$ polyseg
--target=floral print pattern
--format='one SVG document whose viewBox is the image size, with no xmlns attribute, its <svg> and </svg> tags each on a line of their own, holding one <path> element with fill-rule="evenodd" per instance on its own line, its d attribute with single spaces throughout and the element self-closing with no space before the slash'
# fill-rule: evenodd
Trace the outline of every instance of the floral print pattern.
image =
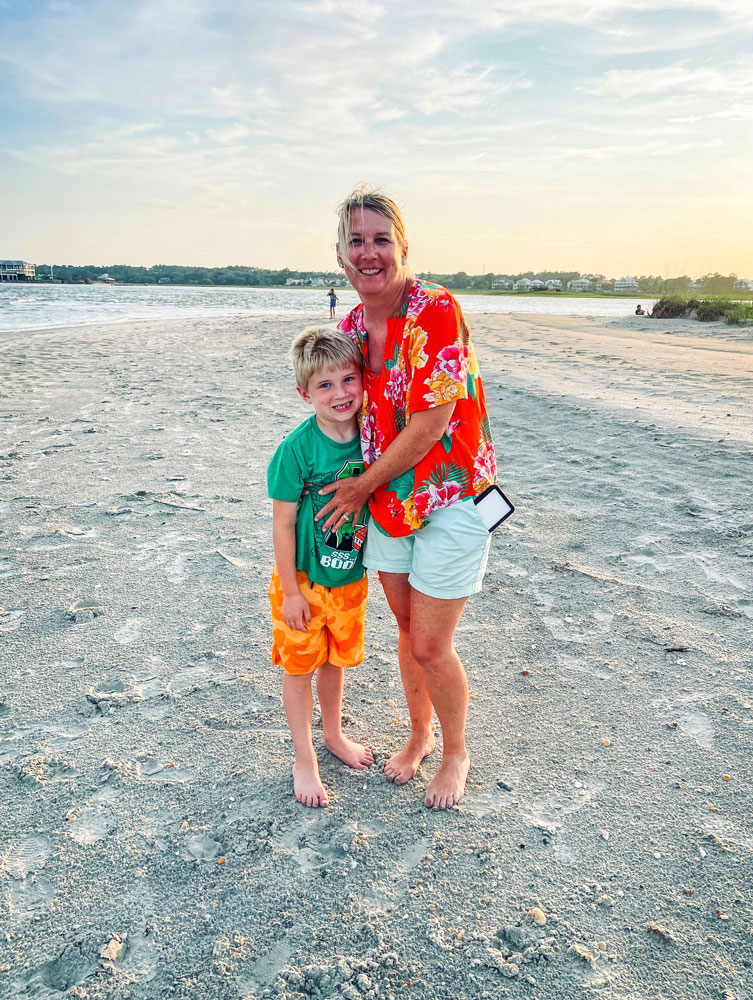
<svg viewBox="0 0 753 1000">
<path fill-rule="evenodd" d="M 448 403 L 456 404 L 443 436 L 414 468 L 376 490 L 370 502 L 371 513 L 380 528 L 393 537 L 406 535 L 427 523 L 433 511 L 477 495 L 496 480 L 496 463 L 481 379 L 470 335 L 458 303 L 444 287 L 417 279 L 399 313 L 389 318 L 382 370 L 376 372 L 368 367 L 368 345 L 361 304 L 351 311 L 338 326 L 359 344 L 364 360 L 364 405 L 361 418 L 362 454 L 367 465 L 375 461 L 409 422 L 412 413 Z"/>
</svg>

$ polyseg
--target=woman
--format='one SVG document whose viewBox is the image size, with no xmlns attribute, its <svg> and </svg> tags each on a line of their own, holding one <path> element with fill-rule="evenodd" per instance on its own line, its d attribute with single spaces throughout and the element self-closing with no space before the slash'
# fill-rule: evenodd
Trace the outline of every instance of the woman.
<svg viewBox="0 0 753 1000">
<path fill-rule="evenodd" d="M 448 809 L 462 798 L 469 767 L 465 742 L 468 690 L 465 672 L 453 644 L 454 633 L 469 595 L 481 589 L 490 539 L 472 500 L 496 479 L 496 465 L 481 381 L 471 341 L 458 302 L 444 289 L 412 277 L 407 262 L 408 245 L 398 205 L 381 194 L 357 190 L 339 209 L 337 256 L 362 301 L 338 326 L 359 342 L 364 360 L 364 401 L 361 440 L 367 470 L 360 476 L 328 485 L 319 492 L 335 494 L 318 515 L 330 529 L 369 502 L 371 517 L 363 564 L 378 573 L 399 630 L 399 662 L 411 719 L 411 735 L 405 746 L 385 763 L 387 778 L 401 784 L 411 780 L 423 758 L 433 751 L 432 710 L 436 711 L 443 734 L 443 757 L 438 772 L 426 787 L 426 806 Z"/>
<path fill-rule="evenodd" d="M 330 312 L 330 319 L 335 319 L 335 311 L 338 300 L 338 297 L 333 287 L 332 286 L 328 292 Z"/>
</svg>

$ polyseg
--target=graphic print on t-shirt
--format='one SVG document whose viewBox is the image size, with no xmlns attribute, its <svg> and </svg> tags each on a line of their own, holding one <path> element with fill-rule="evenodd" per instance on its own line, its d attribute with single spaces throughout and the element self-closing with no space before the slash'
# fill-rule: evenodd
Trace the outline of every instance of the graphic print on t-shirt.
<svg viewBox="0 0 753 1000">
<path fill-rule="evenodd" d="M 329 531 L 325 536 L 321 522 L 315 522 L 315 531 L 317 542 L 331 551 L 320 554 L 319 561 L 322 566 L 346 570 L 352 568 L 356 562 L 357 554 L 362 548 L 365 541 L 367 528 L 365 518 L 367 507 L 364 507 L 357 521 L 351 514 L 340 527 Z M 319 489 L 331 482 L 363 474 L 365 467 L 364 462 L 359 460 L 347 460 L 333 478 L 331 474 L 313 477 L 305 483 L 311 497 L 314 516 L 332 499 L 331 495 L 319 495 Z"/>
</svg>

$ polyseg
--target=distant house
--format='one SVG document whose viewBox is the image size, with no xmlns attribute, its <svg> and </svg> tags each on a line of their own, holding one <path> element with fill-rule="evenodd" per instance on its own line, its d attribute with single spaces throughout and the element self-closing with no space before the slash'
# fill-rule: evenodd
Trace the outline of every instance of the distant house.
<svg viewBox="0 0 753 1000">
<path fill-rule="evenodd" d="M 491 289 L 495 290 L 498 289 L 509 290 L 513 288 L 513 283 L 511 279 L 506 277 L 500 277 L 494 279 L 491 284 Z"/>
<path fill-rule="evenodd" d="M 99 282 L 108 283 L 108 284 L 112 283 L 116 283 L 116 279 L 112 277 L 107 273 L 102 273 L 96 280 Z"/>
<path fill-rule="evenodd" d="M 569 281 L 568 288 L 573 291 L 583 291 L 590 290 L 591 286 L 591 281 L 586 278 L 580 278 Z"/>
<path fill-rule="evenodd" d="M 526 291 L 530 290 L 531 285 L 531 281 L 523 276 L 515 282 L 513 286 L 513 290 L 518 291 Z"/>
<path fill-rule="evenodd" d="M 545 282 L 540 279 L 533 279 L 530 283 L 530 290 L 539 290 L 544 289 L 547 287 Z"/>
<path fill-rule="evenodd" d="M 560 279 L 548 279 L 546 282 L 546 286 L 551 289 L 561 290 L 562 286 L 562 283 Z"/>
<path fill-rule="evenodd" d="M 23 282 L 34 281 L 36 276 L 35 271 L 35 265 L 19 260 L 0 260 L 0 281 L 5 282 Z"/>
<path fill-rule="evenodd" d="M 287 278 L 285 282 L 286 286 L 301 286 L 305 284 L 305 280 L 298 278 Z"/>
<path fill-rule="evenodd" d="M 733 283 L 733 290 L 744 291 L 753 291 L 753 280 L 750 279 L 740 278 Z"/>
<path fill-rule="evenodd" d="M 690 292 L 698 292 L 703 290 L 705 286 L 705 282 L 699 279 L 694 279 L 696 280 L 691 281 L 689 288 Z"/>
<path fill-rule="evenodd" d="M 632 276 L 624 276 L 614 281 L 614 292 L 618 294 L 630 294 L 639 293 L 640 290 L 636 279 Z"/>
</svg>

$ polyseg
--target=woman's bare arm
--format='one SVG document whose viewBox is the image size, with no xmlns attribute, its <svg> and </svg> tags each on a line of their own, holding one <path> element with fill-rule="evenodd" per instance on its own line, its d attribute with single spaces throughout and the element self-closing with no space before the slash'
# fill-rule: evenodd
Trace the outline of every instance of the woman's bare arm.
<svg viewBox="0 0 753 1000">
<path fill-rule="evenodd" d="M 411 414 L 409 422 L 378 460 L 361 475 L 334 482 L 320 489 L 319 494 L 334 494 L 333 498 L 317 513 L 316 520 L 327 518 L 323 526 L 325 531 L 331 530 L 338 522 L 351 514 L 358 514 L 372 493 L 380 486 L 394 479 L 415 466 L 444 434 L 451 419 L 455 406 L 454 401 Z"/>
</svg>

